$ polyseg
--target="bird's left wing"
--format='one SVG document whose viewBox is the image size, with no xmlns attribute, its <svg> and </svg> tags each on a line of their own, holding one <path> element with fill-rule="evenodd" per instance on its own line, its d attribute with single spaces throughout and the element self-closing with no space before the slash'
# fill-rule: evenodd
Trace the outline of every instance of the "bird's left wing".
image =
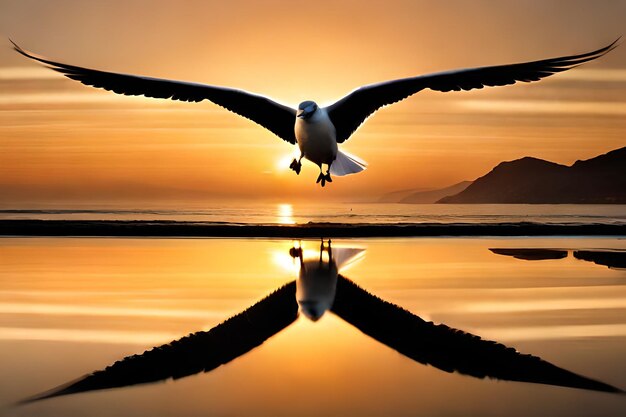
<svg viewBox="0 0 626 417">
<path fill-rule="evenodd" d="M 513 84 L 519 81 L 524 82 L 532 82 L 575 67 L 586 62 L 599 58 L 609 52 L 617 46 L 618 39 L 606 47 L 587 53 L 522 63 L 455 70 L 395 80 L 364 86 L 359 88 L 330 106 L 326 109 L 336 129 L 336 138 L 339 143 L 343 142 L 373 113 L 380 108 L 402 100 L 424 89 L 445 92 L 478 89 L 488 86 L 500 86 Z"/>
<path fill-rule="evenodd" d="M 620 389 L 600 381 L 585 377 L 556 366 L 536 356 L 521 353 L 510 347 L 440 324 L 425 321 L 419 317 L 393 304 L 382 300 L 360 288 L 351 281 L 340 275 L 337 284 L 336 296 L 331 311 L 369 336 L 415 361 L 433 366 L 447 372 L 455 372 L 479 378 L 486 377 L 503 380 L 518 381 L 617 393 L 624 393 Z"/>
<path fill-rule="evenodd" d="M 246 310 L 208 331 L 200 331 L 137 355 L 127 357 L 102 370 L 97 371 L 57 388 L 21 401 L 26 403 L 54 397 L 90 391 L 114 388 L 160 381 L 171 378 L 176 379 L 202 372 L 208 372 L 245 354 L 294 322 L 298 316 L 298 305 L 295 298 L 295 281 L 292 281 Z"/>
<path fill-rule="evenodd" d="M 15 51 L 29 58 L 45 64 L 69 78 L 87 85 L 125 95 L 176 100 L 190 102 L 197 102 L 208 100 L 224 108 L 253 121 L 269 130 L 284 140 L 292 144 L 296 143 L 294 128 L 296 110 L 278 103 L 266 97 L 250 93 L 242 90 L 194 83 L 101 71 L 65 64 L 49 60 L 35 55 L 23 49 L 12 41 Z"/>
</svg>

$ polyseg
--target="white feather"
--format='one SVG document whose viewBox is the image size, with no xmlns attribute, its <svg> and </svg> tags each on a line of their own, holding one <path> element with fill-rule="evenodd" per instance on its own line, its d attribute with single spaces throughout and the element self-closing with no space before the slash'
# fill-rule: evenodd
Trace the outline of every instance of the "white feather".
<svg viewBox="0 0 626 417">
<path fill-rule="evenodd" d="M 366 169 L 367 165 L 366 162 L 361 160 L 357 157 L 341 151 L 337 151 L 337 156 L 335 160 L 332 164 L 330 168 L 330 174 L 337 176 L 343 176 L 352 174 L 360 172 Z"/>
</svg>

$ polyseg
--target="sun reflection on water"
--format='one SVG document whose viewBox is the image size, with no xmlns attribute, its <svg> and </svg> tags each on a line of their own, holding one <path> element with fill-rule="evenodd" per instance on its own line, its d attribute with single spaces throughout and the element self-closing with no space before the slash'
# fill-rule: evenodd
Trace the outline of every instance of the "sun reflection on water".
<svg viewBox="0 0 626 417">
<path fill-rule="evenodd" d="M 293 216 L 293 206 L 290 204 L 279 204 L 277 207 L 277 222 L 280 224 L 294 224 L 296 223 L 292 216 Z"/>
</svg>

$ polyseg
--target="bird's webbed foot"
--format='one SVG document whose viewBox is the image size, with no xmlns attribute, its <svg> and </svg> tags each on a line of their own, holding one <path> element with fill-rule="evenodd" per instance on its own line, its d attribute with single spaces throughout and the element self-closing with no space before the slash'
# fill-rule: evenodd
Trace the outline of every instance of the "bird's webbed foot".
<svg viewBox="0 0 626 417">
<path fill-rule="evenodd" d="M 321 172 L 320 173 L 316 181 L 316 183 L 320 183 L 321 181 L 321 186 L 324 187 L 326 182 L 327 182 L 326 175 Z"/>
<path fill-rule="evenodd" d="M 301 165 L 302 167 L 301 161 L 297 160 L 294 158 L 290 165 L 290 169 L 291 169 L 295 171 L 298 176 L 301 170 Z"/>
<path fill-rule="evenodd" d="M 326 181 L 327 182 L 331 183 L 332 182 L 332 178 L 331 177 L 330 172 L 327 172 L 324 177 Z"/>
</svg>

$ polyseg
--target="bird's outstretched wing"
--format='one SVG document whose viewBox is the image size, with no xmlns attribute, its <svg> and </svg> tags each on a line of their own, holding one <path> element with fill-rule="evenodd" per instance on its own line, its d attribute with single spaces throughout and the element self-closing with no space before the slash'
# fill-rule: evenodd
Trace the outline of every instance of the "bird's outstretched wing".
<svg viewBox="0 0 626 417">
<path fill-rule="evenodd" d="M 424 364 L 428 364 L 447 372 L 456 372 L 479 378 L 487 377 L 496 379 L 537 383 L 599 391 L 621 393 L 621 390 L 608 384 L 579 375 L 558 367 L 538 357 L 518 352 L 515 349 L 493 341 L 484 340 L 477 336 L 441 324 L 435 325 L 395 305 L 382 300 L 366 292 L 351 281 L 340 275 L 338 281 L 335 301 L 331 311 L 366 334 L 413 360 Z"/>
<path fill-rule="evenodd" d="M 241 90 L 195 83 L 108 72 L 75 66 L 52 61 L 35 55 L 19 47 L 15 42 L 11 41 L 16 51 L 29 58 L 48 65 L 52 69 L 61 73 L 67 77 L 87 85 L 125 95 L 142 96 L 191 102 L 197 102 L 208 100 L 239 115 L 249 119 L 266 128 L 284 140 L 292 144 L 296 143 L 294 128 L 296 110 L 273 101 L 268 98 Z"/>
<path fill-rule="evenodd" d="M 380 108 L 402 100 L 424 89 L 428 89 L 444 92 L 478 89 L 488 86 L 500 86 L 513 84 L 519 81 L 524 82 L 536 81 L 549 76 L 575 67 L 581 64 L 598 58 L 609 52 L 617 46 L 618 39 L 606 47 L 587 53 L 516 64 L 454 70 L 395 80 L 364 86 L 359 88 L 330 106 L 326 109 L 336 129 L 336 138 L 339 143 L 343 142 L 373 113 Z"/>
<path fill-rule="evenodd" d="M 24 400 L 20 403 L 26 403 L 54 397 L 90 391 L 114 388 L 160 381 L 171 378 L 176 379 L 202 372 L 208 372 L 245 354 L 288 326 L 295 321 L 298 315 L 298 306 L 295 296 L 295 281 L 287 284 L 251 307 L 210 330 L 197 332 L 180 339 L 152 349 L 141 354 L 127 357 L 106 368 L 87 375 L 62 386 Z"/>
</svg>

